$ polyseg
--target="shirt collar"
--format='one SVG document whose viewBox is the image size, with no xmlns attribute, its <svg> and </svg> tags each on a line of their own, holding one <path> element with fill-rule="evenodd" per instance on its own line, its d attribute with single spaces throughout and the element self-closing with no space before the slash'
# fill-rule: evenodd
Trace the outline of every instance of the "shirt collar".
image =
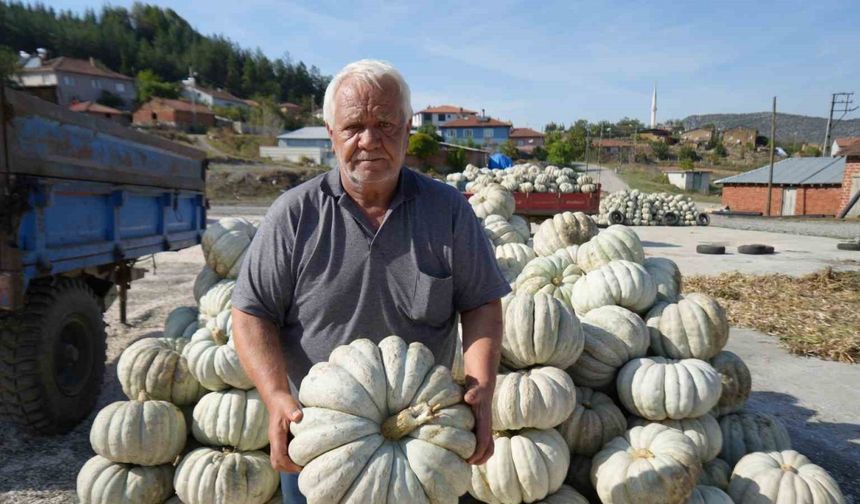
<svg viewBox="0 0 860 504">
<path fill-rule="evenodd" d="M 390 206 L 392 208 L 405 201 L 415 198 L 419 192 L 416 173 L 404 166 L 400 170 L 400 174 L 398 184 Z M 325 174 L 320 184 L 321 191 L 330 196 L 337 198 L 345 194 L 340 177 L 339 169 L 335 167 Z"/>
</svg>

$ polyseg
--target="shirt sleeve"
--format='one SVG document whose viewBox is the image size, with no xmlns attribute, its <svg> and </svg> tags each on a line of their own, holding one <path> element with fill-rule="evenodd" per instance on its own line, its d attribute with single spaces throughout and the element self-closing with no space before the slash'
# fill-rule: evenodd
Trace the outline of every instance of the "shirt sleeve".
<svg viewBox="0 0 860 504">
<path fill-rule="evenodd" d="M 270 321 L 280 328 L 285 325 L 287 313 L 292 302 L 294 286 L 291 258 L 294 247 L 294 236 L 291 230 L 288 211 L 285 205 L 274 204 L 270 209 L 260 226 L 246 252 L 232 297 L 232 306 L 244 312 Z"/>
<path fill-rule="evenodd" d="M 466 199 L 458 194 L 456 199 L 455 212 L 453 249 L 454 305 L 458 312 L 468 311 L 500 298 L 511 292 L 510 286 L 503 276 L 497 264 L 492 244 L 486 235 L 480 222 Z"/>
</svg>

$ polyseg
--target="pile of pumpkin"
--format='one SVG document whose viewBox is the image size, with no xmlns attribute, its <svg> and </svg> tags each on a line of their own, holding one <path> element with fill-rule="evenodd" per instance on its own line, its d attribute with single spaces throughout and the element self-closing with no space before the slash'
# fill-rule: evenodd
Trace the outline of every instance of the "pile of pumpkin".
<svg viewBox="0 0 860 504">
<path fill-rule="evenodd" d="M 476 193 L 489 186 L 497 184 L 512 192 L 536 193 L 589 193 L 598 190 L 592 177 L 587 174 L 576 172 L 573 168 L 550 165 L 543 167 L 536 164 L 530 163 L 514 165 L 510 167 L 501 169 L 479 168 L 471 164 L 467 165 L 463 172 L 450 173 L 446 177 L 446 182 L 461 191 Z"/>
<path fill-rule="evenodd" d="M 599 206 L 599 214 L 598 221 L 601 225 L 618 224 L 624 224 L 630 226 L 645 226 L 668 225 L 693 226 L 697 224 L 700 213 L 695 203 L 689 195 L 662 192 L 658 193 L 648 193 L 634 189 L 613 192 L 602 199 Z"/>
<path fill-rule="evenodd" d="M 231 340 L 230 301 L 239 266 L 257 228 L 248 220 L 227 218 L 209 227 L 203 237 L 203 250 L 207 264 L 196 278 L 193 291 L 198 307 L 178 307 L 168 315 L 162 337 L 142 339 L 129 346 L 121 355 L 117 367 L 119 381 L 128 400 L 109 404 L 97 414 L 90 432 L 91 445 L 96 455 L 83 465 L 77 477 L 77 494 L 81 504 L 147 504 L 280 503 L 279 476 L 271 466 L 268 453 L 268 412 L 241 365 Z"/>
<path fill-rule="evenodd" d="M 477 193 L 470 201 L 495 249 L 498 264 L 515 291 L 503 300 L 504 324 L 502 363 L 494 399 L 495 453 L 485 465 L 473 468 L 470 494 L 479 501 L 491 503 L 546 502 L 623 504 L 750 503 L 844 503 L 844 499 L 833 477 L 794 450 L 785 427 L 776 417 L 744 409 L 751 390 L 750 371 L 738 355 L 724 350 L 730 331 L 723 307 L 709 295 L 682 292 L 682 275 L 673 260 L 646 256 L 637 234 L 625 225 L 615 225 L 599 232 L 592 218 L 580 213 L 560 213 L 540 224 L 532 238 L 523 220 L 516 216 L 513 197 L 497 185 Z M 452 374 L 462 381 L 462 355 L 457 356 Z"/>
</svg>

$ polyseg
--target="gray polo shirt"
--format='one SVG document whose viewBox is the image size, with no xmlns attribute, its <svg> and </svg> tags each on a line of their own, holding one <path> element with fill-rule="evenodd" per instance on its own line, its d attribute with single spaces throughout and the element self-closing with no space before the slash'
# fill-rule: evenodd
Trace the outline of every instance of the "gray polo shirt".
<svg viewBox="0 0 860 504">
<path fill-rule="evenodd" d="M 281 329 L 282 344 L 291 380 L 298 385 L 313 363 L 326 361 L 333 348 L 363 337 L 377 342 L 392 334 L 425 344 L 432 350 L 438 362 L 449 366 L 453 360 L 458 314 L 500 298 L 511 290 L 495 262 L 493 250 L 468 202 L 456 189 L 404 167 L 383 225 L 376 231 L 342 186 L 337 168 L 284 192 L 270 208 L 246 254 L 232 299 L 233 306 L 247 313 L 270 320 Z"/>
</svg>

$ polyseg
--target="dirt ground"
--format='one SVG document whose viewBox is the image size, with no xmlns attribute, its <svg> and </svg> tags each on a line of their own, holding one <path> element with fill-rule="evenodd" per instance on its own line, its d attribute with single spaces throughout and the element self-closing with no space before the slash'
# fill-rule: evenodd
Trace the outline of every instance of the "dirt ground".
<svg viewBox="0 0 860 504">
<path fill-rule="evenodd" d="M 787 424 L 795 446 L 833 474 L 846 494 L 849 504 L 860 504 L 860 415 L 860 366 L 796 357 L 783 350 L 775 339 L 750 330 L 734 329 L 728 346 L 750 364 L 755 383 L 749 408 L 774 414 Z M 87 439 L 95 413 L 69 434 L 48 438 L 33 436 L 10 424 L 0 423 L 0 503 L 76 503 L 75 490 L 76 476 L 83 463 L 93 455 Z M 106 315 L 109 336 L 108 361 L 104 386 L 95 411 L 112 402 L 124 399 L 116 378 L 115 368 L 120 352 L 137 339 L 160 335 L 166 314 L 175 307 L 194 304 L 192 293 L 193 280 L 203 264 L 201 248 L 195 247 L 184 251 L 158 254 L 145 279 L 134 282 L 129 298 L 129 326 L 122 326 L 118 320 L 118 307 L 113 305 Z M 713 274 L 724 269 L 716 258 L 710 257 L 707 264 L 700 261 L 692 249 L 696 240 L 716 237 L 695 235 L 683 239 L 677 234 L 649 228 L 643 237 L 648 255 L 668 255 L 678 262 L 684 274 Z M 777 267 L 801 275 L 803 259 L 830 248 L 831 243 L 780 235 L 796 250 L 810 248 L 808 252 L 761 258 L 765 265 L 725 257 L 734 270 L 767 271 Z M 211 217 L 246 211 L 222 207 L 213 210 Z M 825 264 L 845 260 L 834 253 L 817 259 Z M 766 238 L 760 235 L 743 235 L 733 237 L 742 242 L 749 238 Z M 263 213 L 262 209 L 247 212 L 255 221 Z M 857 267 L 853 262 L 842 266 Z M 673 228 L 686 234 L 689 230 Z"/>
</svg>

